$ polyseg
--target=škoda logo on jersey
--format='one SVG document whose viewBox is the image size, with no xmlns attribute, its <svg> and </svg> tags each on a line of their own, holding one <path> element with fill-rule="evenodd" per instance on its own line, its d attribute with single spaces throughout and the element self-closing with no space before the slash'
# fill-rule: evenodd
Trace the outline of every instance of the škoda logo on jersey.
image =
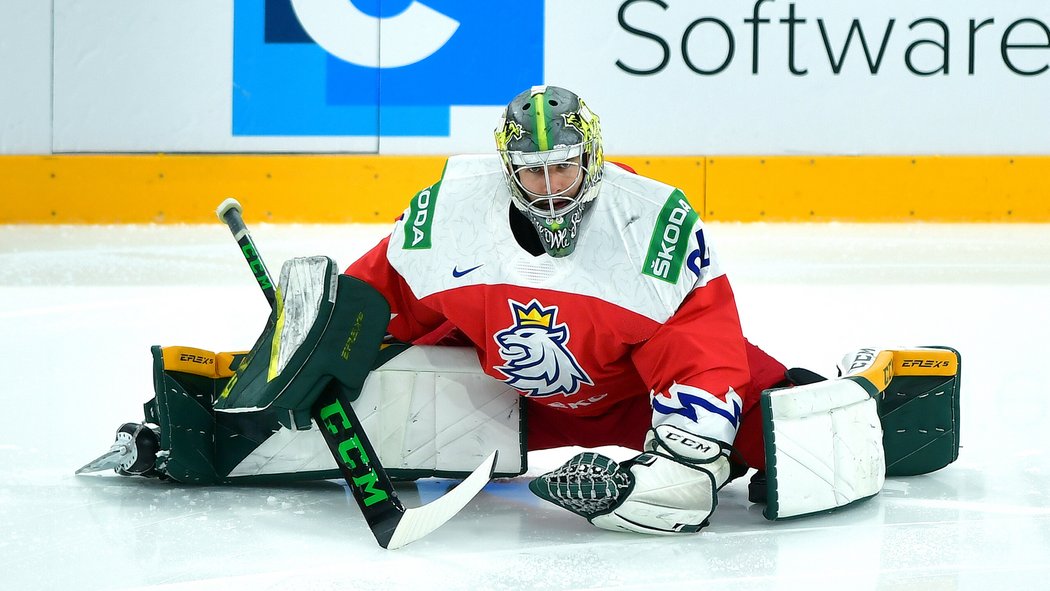
<svg viewBox="0 0 1050 591">
<path fill-rule="evenodd" d="M 646 275 L 672 283 L 677 283 L 684 261 L 689 239 L 689 232 L 698 220 L 699 216 L 686 199 L 683 193 L 676 189 L 669 197 L 662 208 L 652 235 L 647 255 L 644 262 L 642 272 Z M 690 257 L 691 267 L 695 265 Z M 705 258 L 703 251 L 700 256 Z M 703 234 L 698 234 L 699 240 Z M 699 266 L 695 269 L 699 271 Z"/>
<path fill-rule="evenodd" d="M 593 385 L 592 381 L 579 364 L 567 346 L 570 336 L 568 325 L 557 323 L 558 306 L 544 307 L 535 299 L 525 305 L 509 300 L 513 324 L 508 328 L 495 334 L 494 339 L 500 348 L 499 353 L 506 363 L 495 368 L 506 376 L 505 382 L 528 397 L 547 397 L 559 394 L 570 396 L 576 393 L 582 385 Z"/>
<path fill-rule="evenodd" d="M 411 202 L 408 216 L 404 221 L 404 249 L 431 249 L 431 238 L 434 210 L 441 181 L 419 192 Z"/>
</svg>

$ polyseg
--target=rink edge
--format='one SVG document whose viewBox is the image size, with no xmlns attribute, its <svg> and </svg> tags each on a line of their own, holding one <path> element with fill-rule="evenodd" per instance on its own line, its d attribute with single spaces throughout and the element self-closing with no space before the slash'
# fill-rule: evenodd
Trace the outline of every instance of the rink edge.
<svg viewBox="0 0 1050 591">
<path fill-rule="evenodd" d="M 213 221 L 215 206 L 226 197 L 236 197 L 244 204 L 246 220 L 282 223 L 387 223 L 399 215 L 415 192 L 439 179 L 444 156 L 154 154 L 122 155 L 0 156 L 0 223 L 63 224 L 156 223 L 205 223 Z M 606 156 L 629 165 L 640 173 L 680 187 L 705 219 L 717 221 L 968 222 L 1050 222 L 1050 156 Z"/>
</svg>

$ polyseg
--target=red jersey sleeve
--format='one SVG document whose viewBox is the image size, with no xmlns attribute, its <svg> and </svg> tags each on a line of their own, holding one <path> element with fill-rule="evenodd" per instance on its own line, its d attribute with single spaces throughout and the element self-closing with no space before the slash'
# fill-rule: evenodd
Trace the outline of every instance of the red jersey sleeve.
<svg viewBox="0 0 1050 591">
<path fill-rule="evenodd" d="M 739 424 L 740 414 L 755 403 L 749 391 L 750 374 L 746 348 L 733 293 L 727 278 L 721 275 L 691 292 L 673 316 L 664 323 L 650 339 L 637 347 L 632 356 L 636 369 L 643 380 L 653 391 L 653 425 L 670 420 L 685 420 L 700 425 L 689 430 L 698 434 L 717 438 L 731 443 Z"/>
</svg>

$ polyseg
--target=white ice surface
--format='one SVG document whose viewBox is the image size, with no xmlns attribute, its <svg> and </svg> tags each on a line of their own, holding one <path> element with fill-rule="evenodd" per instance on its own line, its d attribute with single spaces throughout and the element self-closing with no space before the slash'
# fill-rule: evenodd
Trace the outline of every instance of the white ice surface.
<svg viewBox="0 0 1050 591">
<path fill-rule="evenodd" d="M 667 589 L 1050 589 L 1050 395 L 1046 387 L 1050 293 L 1050 225 L 712 225 L 710 232 L 730 271 L 747 336 L 785 362 L 829 374 L 840 355 L 857 346 L 944 344 L 962 352 L 962 451 L 958 462 L 931 475 L 891 479 L 875 499 L 833 514 L 773 523 L 746 500 L 746 478 L 723 489 L 712 525 L 697 536 L 667 539 L 606 532 L 529 494 L 526 477 L 492 483 L 461 514 L 423 540 L 395 552 L 379 549 L 345 488 L 332 481 L 279 487 L 194 487 L 115 477 L 75 478 L 73 470 L 107 449 L 120 422 L 141 419 L 141 404 L 152 395 L 150 345 L 190 345 L 213 350 L 246 350 L 262 329 L 268 309 L 224 226 L 62 227 L 0 227 L 0 589 Z M 258 225 L 253 234 L 273 273 L 291 256 L 327 254 L 346 265 L 386 232 L 384 227 Z M 452 482 L 432 479 L 400 487 L 405 505 L 416 506 L 445 492 Z M 531 455 L 531 475 L 557 465 L 573 451 Z"/>
</svg>

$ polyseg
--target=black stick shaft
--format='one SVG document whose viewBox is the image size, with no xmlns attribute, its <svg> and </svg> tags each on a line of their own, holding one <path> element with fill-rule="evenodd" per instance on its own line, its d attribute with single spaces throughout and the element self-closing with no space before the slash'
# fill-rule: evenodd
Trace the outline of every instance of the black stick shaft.
<svg viewBox="0 0 1050 591">
<path fill-rule="evenodd" d="M 329 447 L 343 476 L 378 543 L 386 549 L 405 511 L 387 474 L 351 406 L 352 401 L 332 381 L 322 393 L 312 409 L 312 417 Z M 276 309 L 276 291 L 267 269 L 243 220 L 240 204 L 232 198 L 224 201 L 216 210 L 216 214 L 230 229 L 272 309 Z"/>
<path fill-rule="evenodd" d="M 233 199 L 228 199 L 219 206 L 216 213 L 221 220 L 226 223 L 237 242 L 241 251 L 262 291 L 272 309 L 276 307 L 276 292 L 268 270 L 243 220 L 240 203 Z"/>
</svg>

